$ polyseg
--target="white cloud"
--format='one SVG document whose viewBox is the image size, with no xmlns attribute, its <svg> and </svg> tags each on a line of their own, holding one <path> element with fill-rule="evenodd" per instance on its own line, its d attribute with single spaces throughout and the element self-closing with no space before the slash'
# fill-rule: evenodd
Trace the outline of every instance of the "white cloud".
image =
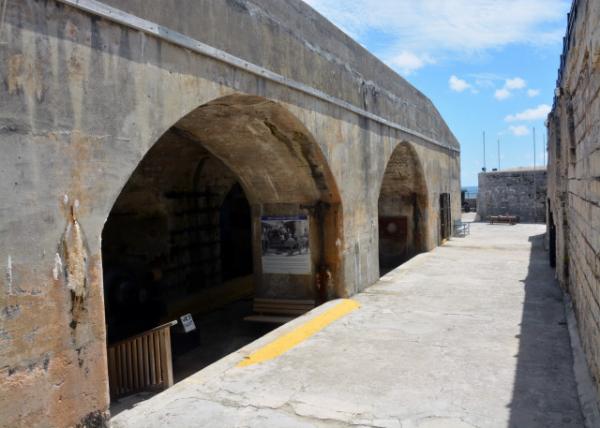
<svg viewBox="0 0 600 428">
<path fill-rule="evenodd" d="M 494 96 L 497 100 L 504 100 L 510 97 L 511 96 L 511 92 L 505 88 L 501 88 L 501 89 L 496 90 Z"/>
<path fill-rule="evenodd" d="M 529 130 L 525 125 L 511 126 L 513 125 L 509 126 L 509 130 L 513 135 L 518 136 L 525 136 L 529 134 Z"/>
<path fill-rule="evenodd" d="M 526 81 L 518 76 L 513 78 L 505 79 L 504 86 L 500 89 L 496 90 L 494 95 L 497 100 L 503 100 L 508 98 L 512 95 L 512 91 L 522 89 L 526 87 Z"/>
<path fill-rule="evenodd" d="M 528 97 L 532 98 L 538 96 L 540 94 L 540 90 L 536 89 L 528 89 L 527 92 Z"/>
<path fill-rule="evenodd" d="M 428 64 L 431 64 L 435 62 L 432 58 L 427 55 L 418 56 L 410 51 L 401 51 L 401 52 L 387 59 L 387 63 L 392 67 L 400 71 L 404 75 L 408 75 L 417 70 L 423 67 Z"/>
<path fill-rule="evenodd" d="M 514 77 L 516 78 L 508 79 L 506 80 L 505 85 L 504 87 L 509 90 L 512 90 L 521 89 L 525 88 L 526 84 L 525 80 L 519 77 Z"/>
<path fill-rule="evenodd" d="M 499 81 L 504 80 L 504 78 L 494 73 L 473 73 L 468 76 L 473 78 L 476 86 L 483 88 L 493 88 L 496 86 L 496 82 Z"/>
<path fill-rule="evenodd" d="M 446 57 L 454 59 L 516 44 L 540 47 L 560 44 L 564 33 L 564 20 L 570 6 L 570 0 L 350 0 L 304 0 L 362 44 L 375 32 L 386 39 L 376 54 L 392 63 L 398 52 L 406 51 L 419 54 L 414 56 L 424 63 L 414 62 L 422 67 L 430 62 L 423 61 L 423 54 L 438 60 Z M 410 65 L 406 70 L 419 69 L 414 65 Z M 406 64 L 407 55 L 399 61 Z"/>
<path fill-rule="evenodd" d="M 541 120 L 545 119 L 551 110 L 551 106 L 545 104 L 541 104 L 536 107 L 522 111 L 513 115 L 509 115 L 505 117 L 505 121 L 509 122 L 522 121 L 528 121 Z"/>
<path fill-rule="evenodd" d="M 449 79 L 449 86 L 451 90 L 458 92 L 462 92 L 467 89 L 471 88 L 471 85 L 464 80 L 457 77 L 458 76 L 452 75 Z"/>
</svg>

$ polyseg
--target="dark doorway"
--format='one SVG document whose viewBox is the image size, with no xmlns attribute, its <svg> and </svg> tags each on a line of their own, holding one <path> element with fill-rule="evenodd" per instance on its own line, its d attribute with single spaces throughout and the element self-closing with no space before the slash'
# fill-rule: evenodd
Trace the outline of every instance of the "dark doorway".
<svg viewBox="0 0 600 428">
<path fill-rule="evenodd" d="M 554 221 L 552 212 L 550 210 L 549 215 L 549 263 L 551 267 L 556 268 L 556 229 Z"/>
<path fill-rule="evenodd" d="M 220 217 L 221 255 L 221 270 L 225 281 L 238 277 L 250 275 L 252 271 L 251 218 L 250 206 L 240 185 L 237 182 L 228 193 L 224 200 L 219 212 Z"/>
<path fill-rule="evenodd" d="M 440 202 L 440 234 L 441 240 L 445 240 L 450 238 L 451 232 L 451 222 L 450 199 L 450 193 L 442 193 L 439 198 Z"/>
<path fill-rule="evenodd" d="M 427 221 L 427 191 L 421 166 L 414 148 L 407 143 L 402 143 L 397 146 L 388 162 L 383 178 L 378 201 L 379 251 L 379 260 L 380 276 L 385 274 L 426 249 Z"/>
<path fill-rule="evenodd" d="M 105 300 L 105 312 L 110 363 L 115 366 L 116 348 L 131 340 L 133 352 L 146 363 L 149 340 L 155 341 L 157 336 L 150 338 L 147 333 L 157 327 L 176 320 L 176 325 L 168 327 L 170 344 L 162 341 L 159 346 L 170 346 L 173 380 L 177 382 L 268 332 L 273 326 L 243 322 L 243 317 L 252 314 L 252 298 L 254 294 L 251 217 L 250 204 L 234 173 L 224 164 L 198 144 L 171 130 L 160 139 L 141 162 L 120 194 L 108 218 L 102 235 Z M 153 392 L 134 380 L 134 388 L 127 379 L 119 379 L 119 391 L 114 388 L 116 381 L 112 378 L 113 413 Z M 183 329 L 181 316 L 190 314 L 196 328 L 190 331 Z M 129 344 L 119 351 L 129 358 Z M 124 397 L 134 393 L 133 399 Z"/>
<path fill-rule="evenodd" d="M 396 217 L 379 217 L 379 253 L 380 273 L 384 273 L 398 266 L 408 259 L 408 250 L 407 246 L 408 240 L 408 219 L 404 216 Z"/>
</svg>

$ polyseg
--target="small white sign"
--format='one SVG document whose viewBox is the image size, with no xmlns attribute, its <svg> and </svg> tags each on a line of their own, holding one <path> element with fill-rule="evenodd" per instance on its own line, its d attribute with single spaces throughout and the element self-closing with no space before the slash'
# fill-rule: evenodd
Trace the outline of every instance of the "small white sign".
<svg viewBox="0 0 600 428">
<path fill-rule="evenodd" d="M 189 313 L 180 317 L 185 333 L 188 333 L 196 329 L 196 327 L 192 317 Z"/>
</svg>

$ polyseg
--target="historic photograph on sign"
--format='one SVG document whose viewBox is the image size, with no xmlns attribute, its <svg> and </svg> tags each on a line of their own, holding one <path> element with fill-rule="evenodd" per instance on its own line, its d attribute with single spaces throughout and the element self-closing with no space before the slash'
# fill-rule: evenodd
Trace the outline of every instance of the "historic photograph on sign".
<svg viewBox="0 0 600 428">
<path fill-rule="evenodd" d="M 281 216 L 277 217 L 269 216 L 261 217 L 262 233 L 262 263 L 263 273 L 294 274 L 310 274 L 311 269 L 309 245 L 309 222 L 307 216 L 303 215 L 297 216 Z"/>
</svg>

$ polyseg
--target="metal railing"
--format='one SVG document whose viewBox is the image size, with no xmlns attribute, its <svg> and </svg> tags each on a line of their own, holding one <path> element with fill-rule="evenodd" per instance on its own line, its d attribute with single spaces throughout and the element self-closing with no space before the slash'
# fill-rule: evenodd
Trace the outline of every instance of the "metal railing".
<svg viewBox="0 0 600 428">
<path fill-rule="evenodd" d="M 579 0 L 572 0 L 571 9 L 567 16 L 567 27 L 565 35 L 563 38 L 563 48 L 560 57 L 557 80 L 556 81 L 556 88 L 561 89 L 564 72 L 566 66 L 566 62 L 569 51 L 570 46 L 573 35 L 574 27 L 577 16 L 577 12 L 579 4 Z M 555 107 L 556 107 L 559 95 L 555 94 L 553 101 L 553 111 Z"/>
</svg>

